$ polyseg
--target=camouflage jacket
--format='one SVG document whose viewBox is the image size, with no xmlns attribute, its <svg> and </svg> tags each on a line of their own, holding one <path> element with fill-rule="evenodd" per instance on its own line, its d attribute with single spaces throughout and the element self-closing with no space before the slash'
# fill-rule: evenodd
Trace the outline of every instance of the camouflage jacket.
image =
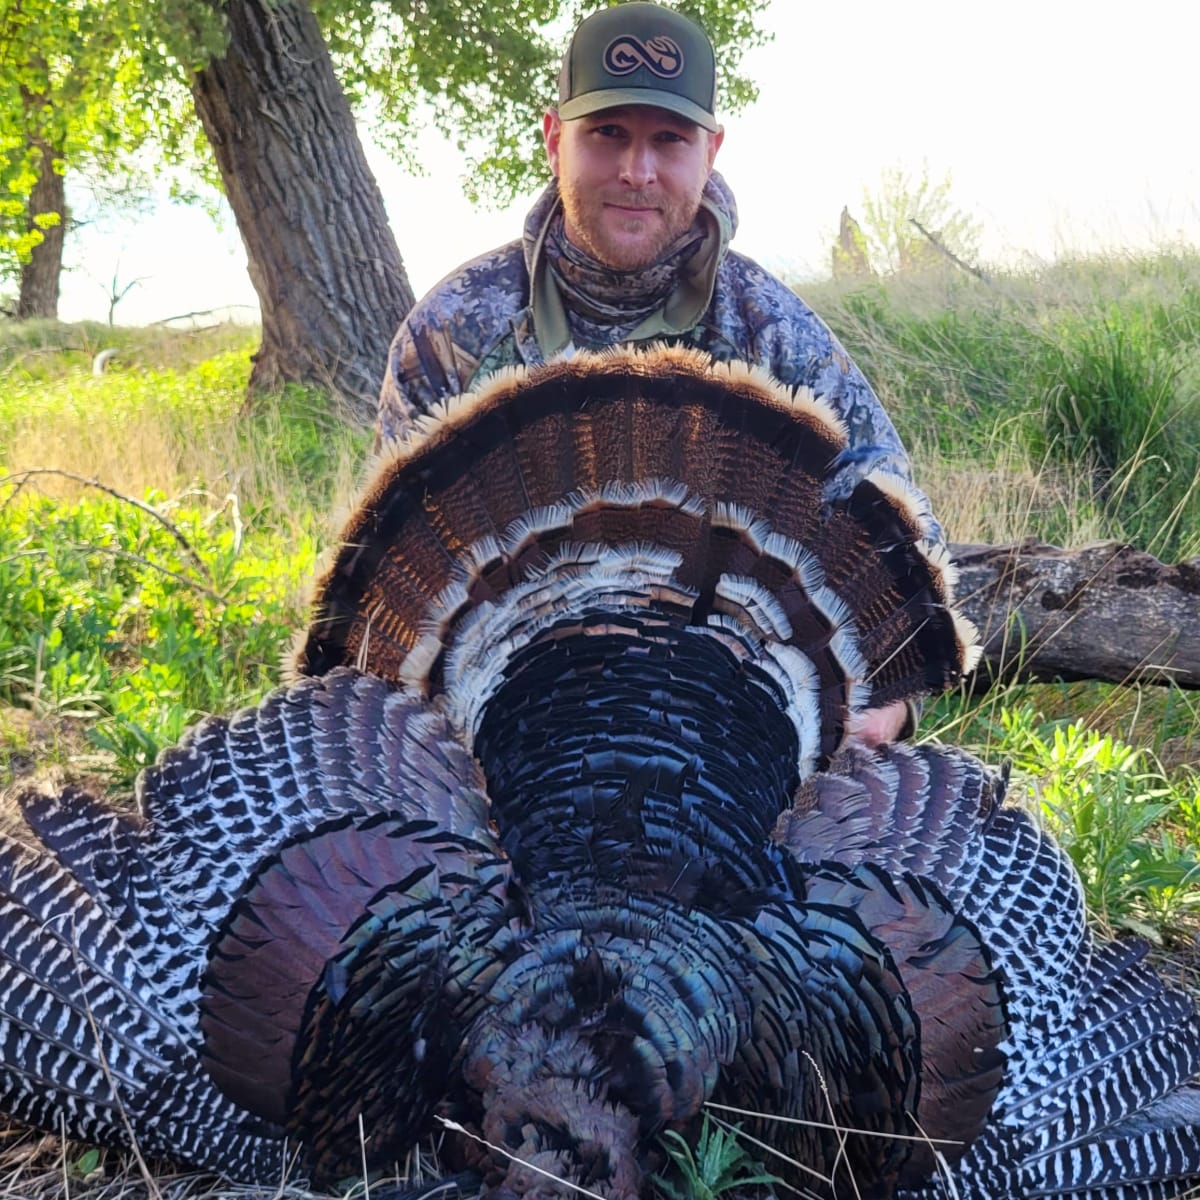
<svg viewBox="0 0 1200 1200">
<path fill-rule="evenodd" d="M 909 463 L 900 439 L 869 384 L 826 325 L 786 286 L 750 259 L 727 248 L 737 223 L 734 200 L 720 176 L 714 173 L 702 198 L 701 214 L 709 224 L 709 236 L 694 258 L 702 263 L 667 301 L 657 320 L 644 322 L 627 340 L 665 340 L 694 346 L 720 360 L 743 359 L 764 368 L 785 385 L 809 387 L 834 407 L 848 427 L 850 445 L 830 492 L 842 496 L 868 471 L 879 467 L 910 479 Z M 539 365 L 558 354 L 572 351 L 562 307 L 541 255 L 548 227 L 561 205 L 553 181 L 527 216 L 523 238 L 470 261 L 435 286 L 409 313 L 393 341 L 380 401 L 378 431 L 381 445 L 404 437 L 414 417 L 444 399 L 466 391 L 495 370 L 516 364 Z"/>
</svg>

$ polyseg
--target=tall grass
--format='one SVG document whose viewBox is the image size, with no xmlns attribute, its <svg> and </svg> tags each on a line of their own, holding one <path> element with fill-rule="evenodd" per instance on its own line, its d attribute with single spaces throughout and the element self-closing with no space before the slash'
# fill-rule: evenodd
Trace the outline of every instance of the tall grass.
<svg viewBox="0 0 1200 1200">
<path fill-rule="evenodd" d="M 32 325 L 48 355 L 35 358 L 31 371 L 27 339 L 19 336 L 22 326 L 10 326 L 0 344 L 0 460 L 7 474 L 31 467 L 52 467 L 88 478 L 97 477 L 113 489 L 135 497 L 151 490 L 173 498 L 189 492 L 219 503 L 236 495 L 245 519 L 271 522 L 281 533 L 294 524 L 324 523 L 329 507 L 344 504 L 354 488 L 367 438 L 346 428 L 319 393 L 295 387 L 246 407 L 245 386 L 256 334 L 239 327 L 222 327 L 199 334 L 170 334 L 158 329 L 139 339 L 122 330 L 120 355 L 100 379 L 92 376 L 90 366 L 94 346 L 88 327 Z M 81 495 L 80 484 L 61 478 L 39 480 L 42 493 L 64 499 Z"/>
<path fill-rule="evenodd" d="M 1086 259 L 1002 274 L 987 284 L 953 268 L 865 282 L 805 288 L 805 298 L 826 318 L 875 386 L 910 449 L 918 482 L 927 491 L 951 541 L 1001 543 L 1031 538 L 1071 547 L 1103 538 L 1126 540 L 1168 561 L 1200 554 L 1200 252 L 1182 248 L 1149 255 Z M 971 746 L 991 761 L 1014 761 L 1014 792 L 1037 810 L 1073 855 L 1097 917 L 1110 926 L 1187 944 L 1197 924 L 1200 788 L 1194 766 L 1200 759 L 1200 702 L 1179 690 L 1077 683 L 1018 685 L 943 698 L 927 706 L 921 734 Z"/>
<path fill-rule="evenodd" d="M 1038 481 L 1029 534 L 1066 545 L 1100 534 L 1126 540 L 1167 559 L 1200 554 L 1200 252 L 1185 248 L 1147 256 L 1065 262 L 1046 269 L 1009 273 L 986 283 L 953 269 L 850 286 L 808 288 L 806 298 L 825 316 L 870 377 L 915 455 L 922 484 L 936 494 L 938 474 L 951 474 L 940 512 L 954 540 L 983 540 L 972 527 L 978 508 L 958 512 L 956 468 L 1011 473 Z M 1015 501 L 996 497 L 1013 512 Z M 933 484 L 924 474 L 932 463 Z"/>
</svg>

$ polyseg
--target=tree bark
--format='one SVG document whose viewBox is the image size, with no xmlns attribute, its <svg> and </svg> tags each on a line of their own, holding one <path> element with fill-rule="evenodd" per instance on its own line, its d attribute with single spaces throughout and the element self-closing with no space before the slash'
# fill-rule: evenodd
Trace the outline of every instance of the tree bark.
<svg viewBox="0 0 1200 1200">
<path fill-rule="evenodd" d="M 64 176 L 53 169 L 56 156 L 53 148 L 43 139 L 35 138 L 31 143 L 39 158 L 38 177 L 28 201 L 29 229 L 37 228 L 35 218 L 51 213 L 59 215 L 58 223 L 41 228 L 43 238 L 32 250 L 29 262 L 22 265 L 16 311 L 17 319 L 43 318 L 57 319 L 64 244 L 67 219 Z"/>
<path fill-rule="evenodd" d="M 958 605 L 979 628 L 984 648 L 980 687 L 995 679 L 1142 681 L 1173 684 L 1188 689 L 1200 688 L 1200 558 L 1170 566 L 1126 544 L 1109 541 L 1067 550 L 1029 540 L 1010 545 L 951 545 L 950 550 L 959 568 Z"/>
<path fill-rule="evenodd" d="M 318 22 L 303 0 L 229 0 L 226 10 L 230 41 L 224 54 L 193 75 L 192 91 L 198 115 L 211 145 L 248 256 L 250 276 L 262 309 L 262 345 L 254 359 L 250 391 L 272 390 L 288 380 L 329 388 L 341 401 L 348 416 L 366 426 L 373 422 L 390 340 L 414 299 L 376 181 L 366 162 L 349 104 L 338 82 Z"/>
</svg>

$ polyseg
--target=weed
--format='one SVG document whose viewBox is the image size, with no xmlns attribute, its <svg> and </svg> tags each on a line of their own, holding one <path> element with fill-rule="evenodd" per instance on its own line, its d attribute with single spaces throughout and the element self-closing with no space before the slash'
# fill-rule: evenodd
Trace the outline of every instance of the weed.
<svg viewBox="0 0 1200 1200">
<path fill-rule="evenodd" d="M 740 1127 L 723 1127 L 705 1114 L 695 1149 L 676 1130 L 667 1130 L 660 1136 L 660 1144 L 674 1167 L 673 1178 L 661 1173 L 651 1177 L 655 1186 L 671 1200 L 713 1200 L 727 1192 L 761 1185 L 772 1186 L 780 1182 L 778 1177 L 764 1172 L 739 1140 Z"/>
<path fill-rule="evenodd" d="M 1131 931 L 1161 942 L 1164 932 L 1193 920 L 1200 901 L 1200 866 L 1194 846 L 1185 846 L 1167 827 L 1168 820 L 1178 820 L 1183 794 L 1160 773 L 1146 765 L 1144 753 L 1110 736 L 1070 723 L 1043 723 L 1027 705 L 1001 711 L 1005 750 L 1018 777 L 1027 780 L 1048 827 L 1070 855 L 1082 879 L 1090 913 L 1111 929 Z"/>
</svg>

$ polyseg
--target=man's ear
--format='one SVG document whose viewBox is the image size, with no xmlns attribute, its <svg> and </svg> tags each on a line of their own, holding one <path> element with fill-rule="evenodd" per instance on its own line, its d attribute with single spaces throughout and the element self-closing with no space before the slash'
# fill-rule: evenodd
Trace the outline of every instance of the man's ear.
<svg viewBox="0 0 1200 1200">
<path fill-rule="evenodd" d="M 722 125 L 717 131 L 708 133 L 707 160 L 707 165 L 710 172 L 711 170 L 717 153 L 723 142 L 725 132 Z"/>
<path fill-rule="evenodd" d="M 558 178 L 559 170 L 559 150 L 562 128 L 562 122 L 556 109 L 551 108 L 545 112 L 543 120 L 543 139 L 550 168 L 553 175 Z"/>
</svg>

